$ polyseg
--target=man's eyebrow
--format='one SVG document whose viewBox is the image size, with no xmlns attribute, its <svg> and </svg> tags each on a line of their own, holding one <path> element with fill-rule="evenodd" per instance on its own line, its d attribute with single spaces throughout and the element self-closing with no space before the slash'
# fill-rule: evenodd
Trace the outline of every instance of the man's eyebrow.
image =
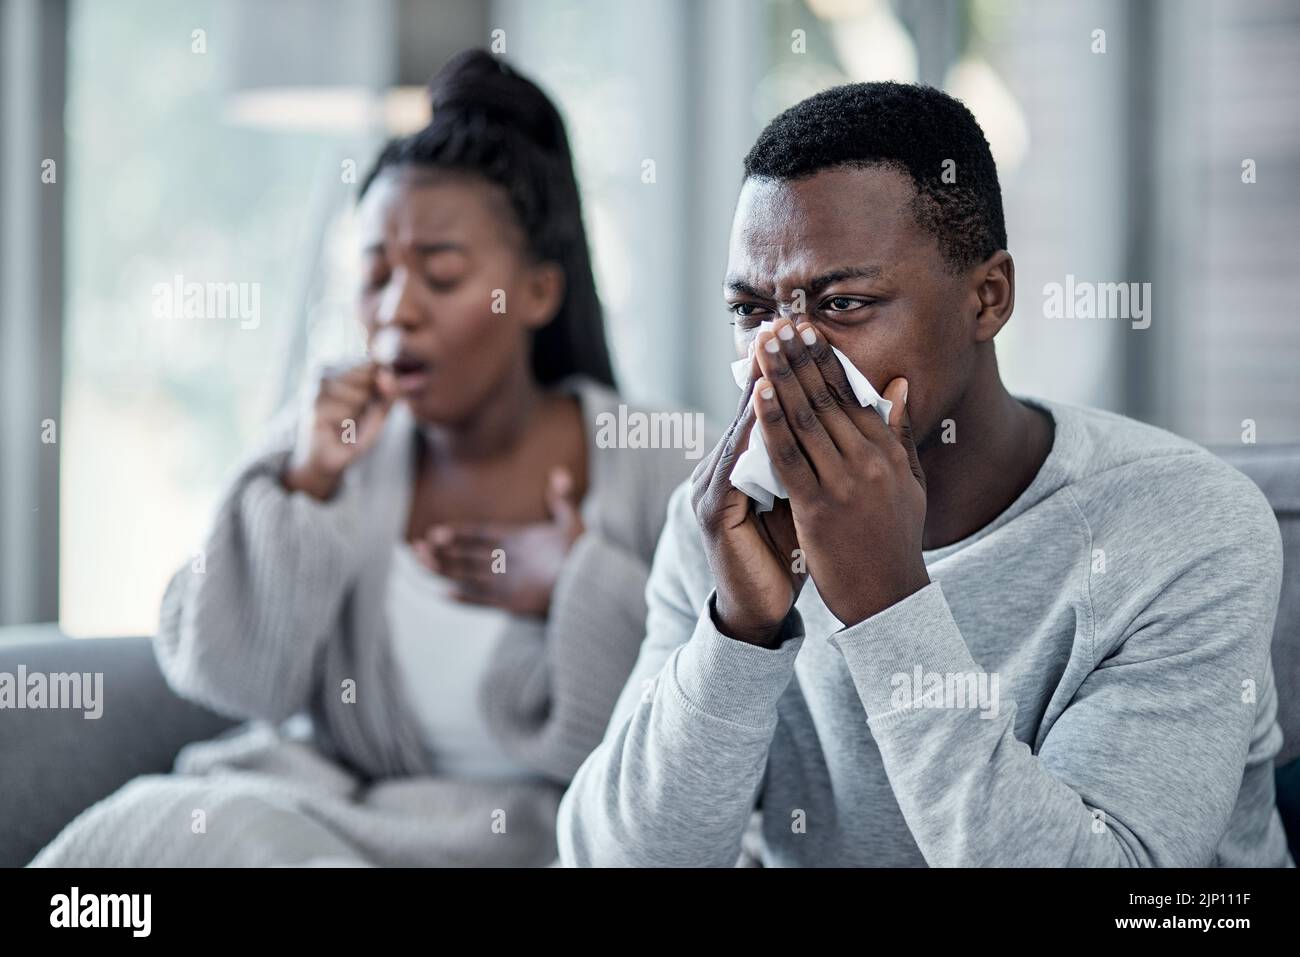
<svg viewBox="0 0 1300 957">
<path fill-rule="evenodd" d="M 753 285 L 741 277 L 735 276 L 731 276 L 726 279 L 724 283 L 724 291 L 728 292 L 737 293 L 760 299 L 766 298 L 770 298 L 770 293 L 765 293 L 760 291 Z"/>
<path fill-rule="evenodd" d="M 820 274 L 809 282 L 805 291 L 814 294 L 834 283 L 855 278 L 878 278 L 883 271 L 878 265 L 864 265 L 862 266 L 843 267 Z M 723 289 L 728 292 L 738 293 L 761 299 L 772 298 L 772 292 L 762 292 L 750 282 L 739 276 L 727 277 Z"/>
<path fill-rule="evenodd" d="M 808 291 L 815 293 L 834 283 L 849 279 L 862 278 L 870 279 L 879 277 L 882 271 L 881 267 L 874 265 L 864 266 L 844 267 L 821 274 L 808 283 Z"/>
</svg>

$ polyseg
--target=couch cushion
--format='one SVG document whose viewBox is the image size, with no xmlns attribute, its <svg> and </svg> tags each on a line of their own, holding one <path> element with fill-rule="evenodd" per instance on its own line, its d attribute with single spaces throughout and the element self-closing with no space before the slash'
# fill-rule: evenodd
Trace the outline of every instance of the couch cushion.
<svg viewBox="0 0 1300 957">
<path fill-rule="evenodd" d="M 148 638 L 89 639 L 77 640 L 61 637 L 35 643 L 0 645 L 0 672 L 16 674 L 21 666 L 31 673 L 103 673 L 101 716 L 86 720 L 83 711 L 70 709 L 5 710 L 0 721 L 0 766 L 4 774 L 0 795 L 0 867 L 23 866 L 77 814 L 139 774 L 168 772 L 180 748 L 191 741 L 210 739 L 230 726 L 231 722 L 177 697 L 165 683 Z"/>
</svg>

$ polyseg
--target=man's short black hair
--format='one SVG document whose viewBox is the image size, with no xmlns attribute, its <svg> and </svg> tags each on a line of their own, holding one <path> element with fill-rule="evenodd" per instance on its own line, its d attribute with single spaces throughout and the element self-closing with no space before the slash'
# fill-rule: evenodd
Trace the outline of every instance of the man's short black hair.
<svg viewBox="0 0 1300 957">
<path fill-rule="evenodd" d="M 775 117 L 760 135 L 744 161 L 746 177 L 797 180 L 831 168 L 846 166 L 890 166 L 910 175 L 918 192 L 913 204 L 920 225 L 936 237 L 947 263 L 960 270 L 977 264 L 1007 245 L 1000 189 L 996 168 L 986 138 L 972 114 L 960 101 L 932 87 L 883 82 L 836 86 L 806 99 Z"/>
</svg>

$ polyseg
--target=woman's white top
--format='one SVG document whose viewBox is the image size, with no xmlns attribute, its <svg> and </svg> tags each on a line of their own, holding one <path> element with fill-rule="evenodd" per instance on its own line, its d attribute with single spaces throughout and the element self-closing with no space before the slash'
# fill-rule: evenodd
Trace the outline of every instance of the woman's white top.
<svg viewBox="0 0 1300 957">
<path fill-rule="evenodd" d="M 517 779 L 535 776 L 533 771 L 510 759 L 491 732 L 483 716 L 478 697 L 481 681 L 498 641 L 508 625 L 509 614 L 501 609 L 458 602 L 452 597 L 453 583 L 422 565 L 407 542 L 397 543 L 391 567 L 386 597 L 386 613 L 396 672 L 425 739 L 437 759 L 439 771 L 455 777 L 483 779 Z"/>
</svg>

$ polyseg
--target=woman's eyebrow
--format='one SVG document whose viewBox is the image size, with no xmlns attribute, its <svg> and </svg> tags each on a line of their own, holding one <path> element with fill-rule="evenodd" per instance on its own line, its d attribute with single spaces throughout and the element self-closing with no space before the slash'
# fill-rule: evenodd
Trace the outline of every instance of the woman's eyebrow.
<svg viewBox="0 0 1300 957">
<path fill-rule="evenodd" d="M 419 255 L 426 256 L 438 253 L 451 251 L 465 253 L 467 248 L 461 244 L 450 241 L 437 241 L 424 243 L 418 242 L 413 244 L 415 250 Z"/>
<path fill-rule="evenodd" d="M 439 241 L 424 243 L 418 242 L 412 245 L 417 255 L 426 256 L 451 251 L 465 253 L 467 248 L 461 244 L 449 241 Z M 379 240 L 363 246 L 362 252 L 366 255 L 382 253 L 386 245 L 385 241 Z"/>
</svg>

